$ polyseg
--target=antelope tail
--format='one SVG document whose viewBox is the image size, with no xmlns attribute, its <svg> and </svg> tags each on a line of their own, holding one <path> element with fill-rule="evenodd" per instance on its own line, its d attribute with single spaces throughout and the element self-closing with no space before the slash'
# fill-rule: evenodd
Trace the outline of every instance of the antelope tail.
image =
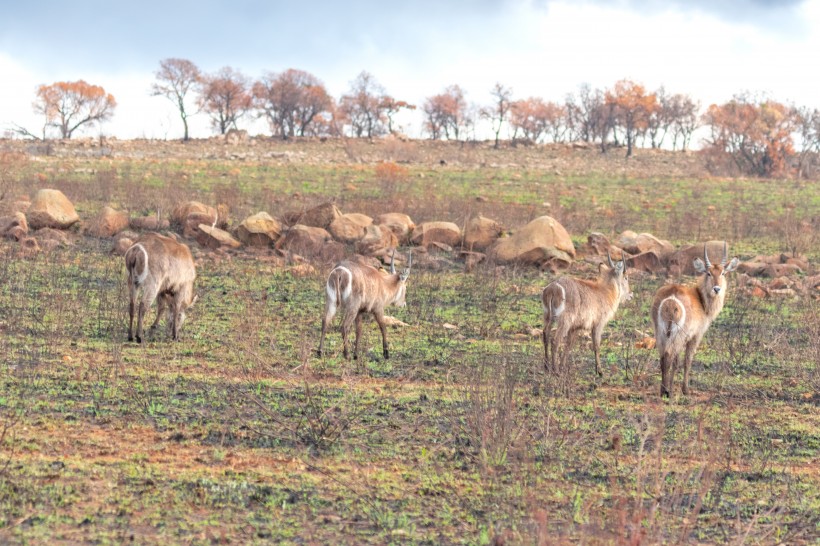
<svg viewBox="0 0 820 546">
<path fill-rule="evenodd" d="M 658 312 L 658 322 L 659 328 L 667 340 L 672 338 L 682 329 L 685 318 L 685 310 L 681 301 L 672 295 L 661 302 Z"/>
</svg>

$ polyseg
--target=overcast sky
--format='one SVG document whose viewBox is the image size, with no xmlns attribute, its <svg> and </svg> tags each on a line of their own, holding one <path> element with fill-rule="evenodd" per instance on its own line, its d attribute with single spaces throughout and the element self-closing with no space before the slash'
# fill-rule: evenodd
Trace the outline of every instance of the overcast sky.
<svg viewBox="0 0 820 546">
<path fill-rule="evenodd" d="M 425 99 L 452 84 L 460 84 L 473 104 L 490 103 L 489 91 L 496 81 L 512 88 L 514 98 L 539 97 L 560 102 L 582 82 L 605 89 L 624 77 L 642 83 L 652 90 L 662 85 L 671 93 L 687 93 L 705 104 L 726 101 L 739 92 L 767 93 L 773 100 L 820 108 L 820 78 L 817 74 L 820 45 L 820 0 L 617 0 L 613 1 L 531 0 L 299 1 L 143 0 L 139 2 L 32 0 L 3 3 L 0 19 L 0 135 L 12 122 L 39 132 L 42 122 L 31 109 L 37 85 L 81 79 L 103 87 L 119 102 L 113 119 L 102 126 L 102 133 L 123 138 L 179 138 L 183 125 L 169 101 L 147 94 L 161 59 L 173 57 L 189 59 L 207 73 L 228 65 L 254 79 L 266 72 L 297 68 L 315 74 L 337 99 L 363 69 L 371 72 L 391 96 L 421 105 Z M 192 122 L 192 137 L 205 137 L 213 134 L 204 116 Z M 404 119 L 409 136 L 419 136 L 419 121 L 414 117 Z M 248 127 L 252 134 L 266 130 L 262 125 Z M 82 133 L 97 136 L 99 128 Z"/>
</svg>

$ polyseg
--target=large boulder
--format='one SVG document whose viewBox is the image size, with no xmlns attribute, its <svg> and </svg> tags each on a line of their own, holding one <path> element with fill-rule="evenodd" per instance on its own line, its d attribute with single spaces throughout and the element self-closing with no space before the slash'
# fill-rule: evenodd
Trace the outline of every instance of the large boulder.
<svg viewBox="0 0 820 546">
<path fill-rule="evenodd" d="M 465 226 L 463 242 L 463 248 L 470 250 L 484 250 L 490 247 L 501 235 L 503 231 L 503 227 L 496 221 L 479 215 L 470 219 Z"/>
<path fill-rule="evenodd" d="M 563 226 L 550 216 L 542 216 L 535 219 L 509 237 L 500 238 L 490 249 L 489 253 L 497 261 L 503 263 L 510 263 L 515 262 L 542 266 L 549 265 L 557 270 L 570 266 L 575 256 L 575 249 L 569 235 Z"/>
<path fill-rule="evenodd" d="M 578 252 L 580 255 L 591 256 L 606 256 L 609 251 L 612 255 L 611 248 L 611 244 L 608 238 L 603 234 L 599 232 L 591 232 L 587 238 L 587 242 L 579 247 Z M 618 257 L 621 256 L 620 252 L 617 252 Z M 613 254 L 613 260 L 615 257 Z"/>
<path fill-rule="evenodd" d="M 306 210 L 300 211 L 292 211 L 285 214 L 284 217 L 285 223 L 291 226 L 300 225 L 311 227 L 319 227 L 327 230 L 330 225 L 337 217 L 341 216 L 339 209 L 331 202 L 327 202 Z"/>
<path fill-rule="evenodd" d="M 129 227 L 129 214 L 124 211 L 118 211 L 109 206 L 105 206 L 100 212 L 98 216 L 93 220 L 87 231 L 90 235 L 103 238 L 111 237 L 124 230 Z"/>
<path fill-rule="evenodd" d="M 669 241 L 660 239 L 649 233 L 643 233 L 637 234 L 628 230 L 620 234 L 615 243 L 615 245 L 630 254 L 637 255 L 649 252 L 654 253 L 662 262 L 675 251 L 674 247 Z"/>
<path fill-rule="evenodd" d="M 426 222 L 417 227 L 414 231 L 411 239 L 414 245 L 428 246 L 433 243 L 442 243 L 449 246 L 456 246 L 461 242 L 462 236 L 460 228 L 454 223 L 450 222 L 435 221 L 433 222 Z"/>
<path fill-rule="evenodd" d="M 409 240 L 415 228 L 415 224 L 407 214 L 392 212 L 379 215 L 373 223 L 388 227 L 396 236 L 401 244 L 406 244 Z"/>
<path fill-rule="evenodd" d="M 16 212 L 10 216 L 0 217 L 0 236 L 19 241 L 28 234 L 28 224 L 25 215 L 21 212 Z"/>
<path fill-rule="evenodd" d="M 158 217 L 155 213 L 154 215 L 144 216 L 131 218 L 129 224 L 131 229 L 134 229 L 144 231 L 156 231 L 168 229 L 170 228 L 170 223 L 168 219 Z"/>
<path fill-rule="evenodd" d="M 226 248 L 237 248 L 241 246 L 241 243 L 235 239 L 227 232 L 221 229 L 200 223 L 196 237 L 197 242 L 202 246 L 209 249 Z"/>
<path fill-rule="evenodd" d="M 203 224 L 222 229 L 226 228 L 228 223 L 228 210 L 226 205 L 219 205 L 215 208 L 196 201 L 190 201 L 179 205 L 171 212 L 171 225 L 180 230 L 185 238 L 195 238 L 198 232 L 198 225 Z"/>
<path fill-rule="evenodd" d="M 335 240 L 345 243 L 354 243 L 362 238 L 365 234 L 365 229 L 369 226 L 373 224 L 373 219 L 366 215 L 358 213 L 347 213 L 336 217 L 329 225 L 328 230 Z"/>
<path fill-rule="evenodd" d="M 382 256 L 386 254 L 389 249 L 395 249 L 399 243 L 398 239 L 394 232 L 388 227 L 383 225 L 370 225 L 365 228 L 365 234 L 360 240 L 355 243 L 355 252 L 364 256 Z"/>
<path fill-rule="evenodd" d="M 696 275 L 693 263 L 696 258 L 704 259 L 704 244 L 708 252 L 709 258 L 713 263 L 718 263 L 723 260 L 724 247 L 725 241 L 712 240 L 705 243 L 701 243 L 683 246 L 667 258 L 667 268 L 669 275 L 673 276 L 688 275 Z M 731 251 L 727 245 L 728 258 L 731 259 Z"/>
<path fill-rule="evenodd" d="M 301 255 L 314 255 L 319 253 L 325 245 L 332 241 L 331 235 L 324 229 L 319 227 L 296 224 L 288 229 L 278 240 L 275 245 L 276 249 L 284 250 Z"/>
<path fill-rule="evenodd" d="M 36 230 L 42 228 L 67 229 L 80 220 L 72 203 L 61 191 L 53 189 L 43 189 L 38 191 L 26 213 L 28 224 L 31 229 Z"/>
<path fill-rule="evenodd" d="M 236 228 L 235 233 L 238 239 L 243 243 L 249 246 L 264 247 L 271 246 L 279 237 L 282 231 L 282 227 L 279 221 L 272 217 L 266 212 L 259 212 L 248 217 Z"/>
</svg>

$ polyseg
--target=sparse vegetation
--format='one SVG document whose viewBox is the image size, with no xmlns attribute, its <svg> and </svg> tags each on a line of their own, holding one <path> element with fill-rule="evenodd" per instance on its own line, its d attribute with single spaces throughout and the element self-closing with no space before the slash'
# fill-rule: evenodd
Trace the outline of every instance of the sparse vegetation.
<svg viewBox="0 0 820 546">
<path fill-rule="evenodd" d="M 160 330 L 140 346 L 128 342 L 123 258 L 110 254 L 111 240 L 72 235 L 73 243 L 29 254 L 13 241 L 0 241 L 0 543 L 134 543 L 589 544 L 813 544 L 820 535 L 820 479 L 816 465 L 820 444 L 817 295 L 798 291 L 788 297 L 757 298 L 731 280 L 725 308 L 707 334 L 695 360 L 691 395 L 660 399 L 656 352 L 635 346 L 652 332 L 649 307 L 663 276 L 631 274 L 632 301 L 625 302 L 604 331 L 601 379 L 595 374 L 591 349 L 575 350 L 562 377 L 544 374 L 539 293 L 554 276 L 534 268 L 480 263 L 468 270 L 452 253 L 414 255 L 405 308 L 388 311 L 406 324 L 390 334 L 390 360 L 383 359 L 378 329 L 370 322 L 362 328 L 361 365 L 344 360 L 339 335 L 327 337 L 327 358 L 316 358 L 328 265 L 318 256 L 307 269 L 271 250 L 209 251 L 192 242 L 199 296 L 177 344 Z M 85 220 L 110 203 L 142 215 L 167 214 L 182 200 L 228 204 L 234 221 L 263 209 L 274 216 L 333 198 L 342 210 L 374 215 L 396 209 L 417 221 L 446 220 L 462 225 L 470 214 L 481 213 L 512 229 L 544 213 L 557 218 L 580 245 L 589 232 L 649 231 L 678 245 L 724 235 L 741 257 L 796 250 L 813 263 L 820 261 L 817 232 L 820 197 L 816 184 L 800 181 L 707 179 L 697 157 L 644 150 L 629 160 L 584 149 L 402 142 L 400 165 L 388 163 L 398 144 L 274 140 L 243 147 L 222 143 L 113 143 L 101 154 L 100 144 L 53 143 L 49 150 L 17 142 L 22 155 L 0 155 L 1 207 L 44 186 L 62 190 Z M 578 260 L 570 274 L 592 279 L 598 267 Z"/>
</svg>

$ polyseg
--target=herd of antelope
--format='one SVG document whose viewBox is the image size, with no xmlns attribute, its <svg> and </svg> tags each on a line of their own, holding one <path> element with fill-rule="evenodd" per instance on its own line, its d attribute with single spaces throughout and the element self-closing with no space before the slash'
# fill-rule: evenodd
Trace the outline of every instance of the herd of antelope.
<svg viewBox="0 0 820 546">
<path fill-rule="evenodd" d="M 688 395 L 692 360 L 704 335 L 723 307 L 727 288 L 726 274 L 738 268 L 738 257 L 728 261 L 728 249 L 724 242 L 723 256 L 719 264 L 711 263 L 705 244 L 703 260 L 696 258 L 693 266 L 700 277 L 696 286 L 665 285 L 656 292 L 651 309 L 662 377 L 660 394 L 667 398 L 672 392 L 673 379 L 682 351 L 684 355 L 682 393 Z M 592 281 L 563 276 L 551 283 L 542 290 L 544 363 L 547 372 L 556 373 L 566 366 L 568 354 L 578 334 L 583 331 L 591 333 L 597 375 L 601 375 L 600 348 L 603 329 L 617 311 L 619 305 L 632 298 L 624 256 L 616 263 L 607 252 L 607 264 L 600 264 L 598 280 Z M 165 310 L 172 339 L 177 340 L 187 310 L 197 300 L 194 294 L 195 266 L 189 247 L 172 238 L 150 232 L 140 237 L 124 254 L 128 277 L 129 307 L 128 341 L 134 341 L 133 325 L 135 309 L 137 313 L 136 342 L 142 343 L 144 316 L 153 303 L 157 302 L 157 316 L 150 330 L 156 329 Z M 362 316 L 370 312 L 381 330 L 384 359 L 389 358 L 384 311 L 390 305 L 405 307 L 406 285 L 412 263 L 412 254 L 405 270 L 398 274 L 395 269 L 393 252 L 389 272 L 356 259 L 342 261 L 331 270 L 325 286 L 325 311 L 322 321 L 318 353 L 321 357 L 325 335 L 337 311 L 341 311 L 341 329 L 344 357 L 349 359 L 348 339 L 351 327 L 355 324 L 356 331 L 353 358 L 358 358 Z M 137 309 L 137 295 L 141 292 Z"/>
</svg>

